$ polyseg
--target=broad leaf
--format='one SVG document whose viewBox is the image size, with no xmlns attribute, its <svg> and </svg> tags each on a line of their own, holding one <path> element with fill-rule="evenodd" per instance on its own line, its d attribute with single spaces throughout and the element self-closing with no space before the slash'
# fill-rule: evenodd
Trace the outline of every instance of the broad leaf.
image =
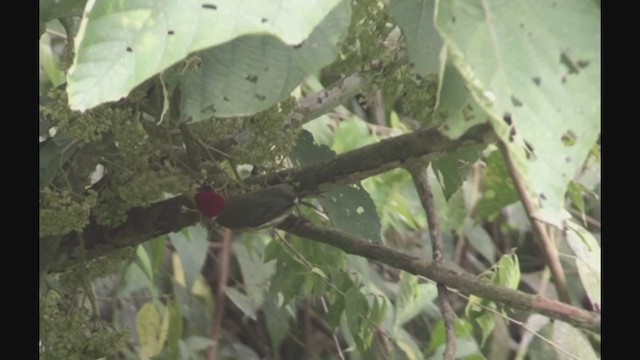
<svg viewBox="0 0 640 360">
<path fill-rule="evenodd" d="M 407 43 L 410 61 L 415 64 L 415 68 L 418 74 L 425 76 L 430 73 L 438 73 L 440 66 L 439 61 L 439 57 L 442 46 L 442 42 L 433 24 L 435 0 L 392 0 L 388 10 L 396 20 L 401 29 Z"/>
<path fill-rule="evenodd" d="M 493 0 L 485 1 L 463 0 L 459 1 L 439 1 L 436 10 L 436 26 L 447 47 L 449 60 L 457 67 L 477 101 L 489 115 L 496 132 L 508 145 L 518 169 L 539 205 L 542 219 L 559 226 L 566 217 L 562 212 L 567 185 L 584 161 L 597 139 L 600 128 L 600 8 L 595 2 L 579 0 L 556 1 L 518 0 L 506 2 Z"/>
<path fill-rule="evenodd" d="M 79 31 L 76 37 L 74 62 L 69 72 L 68 92 L 70 108 L 83 111 L 105 102 L 117 100 L 127 95 L 134 87 L 194 52 L 226 43 L 244 35 L 255 34 L 270 34 L 280 39 L 284 44 L 293 45 L 301 44 L 313 30 L 335 7 L 344 2 L 340 0 L 327 0 L 305 1 L 285 0 L 264 2 L 257 0 L 228 2 L 191 0 L 145 0 L 117 2 L 108 0 L 90 0 L 86 5 Z"/>
</svg>

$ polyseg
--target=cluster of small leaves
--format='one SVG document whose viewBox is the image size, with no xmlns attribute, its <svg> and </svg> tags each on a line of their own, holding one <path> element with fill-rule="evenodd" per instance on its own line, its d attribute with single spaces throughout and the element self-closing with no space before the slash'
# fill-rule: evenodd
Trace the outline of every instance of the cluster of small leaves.
<svg viewBox="0 0 640 360">
<path fill-rule="evenodd" d="M 410 66 L 406 66 L 407 71 L 401 76 L 393 78 L 388 78 L 382 86 L 389 91 L 396 88 L 398 92 L 395 106 L 398 113 L 416 120 L 425 125 L 430 125 L 432 122 L 432 115 L 435 105 L 437 96 L 438 84 L 437 74 L 433 74 L 424 78 L 414 72 Z"/>
<path fill-rule="evenodd" d="M 73 231 L 81 231 L 89 222 L 89 218 L 92 207 L 97 203 L 97 194 L 93 191 L 87 191 L 85 195 L 81 197 L 72 195 L 70 191 L 58 191 L 47 188 L 41 192 L 40 196 L 39 225 L 40 237 L 66 234 Z"/>
<path fill-rule="evenodd" d="M 376 326 L 385 318 L 386 308 L 386 302 L 374 296 L 369 302 L 361 287 L 361 281 L 358 274 L 351 271 L 347 268 L 347 258 L 344 252 L 326 245 L 297 238 L 293 238 L 289 241 L 291 248 L 274 239 L 265 249 L 264 262 L 276 259 L 276 271 L 271 281 L 270 292 L 282 294 L 285 305 L 298 297 L 322 297 L 326 299 L 329 310 L 325 317 L 329 325 L 334 329 L 340 326 L 342 316 L 346 317 L 347 326 L 357 346 L 361 352 L 365 352 L 371 345 Z"/>
<path fill-rule="evenodd" d="M 386 10 L 382 1 L 376 0 L 352 0 L 352 18 L 348 32 L 342 44 L 341 53 L 341 60 L 336 63 L 333 68 L 337 71 L 343 74 L 350 74 L 354 72 L 365 70 L 374 60 L 379 59 L 383 42 L 390 30 L 388 24 L 390 20 L 390 16 Z"/>
<path fill-rule="evenodd" d="M 71 137 L 88 143 L 102 140 L 103 135 L 112 129 L 114 124 L 133 118 L 133 111 L 127 107 L 104 104 L 84 113 L 73 111 L 68 107 L 68 103 L 66 91 L 62 89 L 53 89 L 47 96 L 52 100 L 45 105 L 40 105 L 40 112 L 45 116 L 54 120 L 61 131 Z"/>
<path fill-rule="evenodd" d="M 87 284 L 95 280 L 112 274 L 119 269 L 122 264 L 130 260 L 132 256 L 135 252 L 135 248 L 123 248 L 115 251 L 106 256 L 99 257 L 91 260 L 75 264 L 63 272 L 57 275 L 59 284 L 67 289 L 81 290 L 87 292 L 93 290 Z M 77 252 L 82 252 L 83 250 L 78 248 Z"/>
<path fill-rule="evenodd" d="M 214 119 L 210 121 L 204 121 L 193 125 L 194 130 L 206 143 L 211 144 L 224 137 L 240 135 L 241 139 L 244 135 L 251 136 L 248 141 L 241 140 L 239 146 L 235 147 L 230 155 L 236 163 L 242 163 L 258 165 L 268 168 L 274 167 L 279 159 L 289 154 L 295 143 L 299 129 L 286 123 L 287 115 L 292 112 L 296 104 L 295 98 L 291 97 L 266 110 L 248 118 L 240 119 L 235 118 L 223 119 Z"/>
<path fill-rule="evenodd" d="M 126 217 L 128 210 L 134 207 L 147 206 L 162 199 L 163 193 L 176 194 L 185 192 L 191 182 L 190 178 L 186 175 L 164 169 L 155 170 L 150 168 L 139 169 L 129 168 L 116 172 L 111 176 L 109 186 L 101 191 L 98 203 L 93 211 L 98 223 L 103 225 L 116 226 L 126 221 Z"/>
<path fill-rule="evenodd" d="M 188 175 L 179 172 L 168 164 L 164 164 L 158 160 L 160 156 L 139 121 L 130 118 L 119 121 L 114 121 L 112 129 L 113 139 L 119 152 L 110 158 L 110 172 L 109 186 L 101 191 L 99 201 L 95 211 L 96 218 L 100 224 L 109 225 L 116 225 L 125 221 L 127 211 L 133 207 L 149 205 L 154 202 L 162 199 L 163 193 L 178 194 L 187 189 L 191 181 Z"/>
<path fill-rule="evenodd" d="M 84 307 L 80 307 L 76 305 L 72 296 L 63 296 L 53 291 L 49 291 L 40 298 L 40 342 L 39 346 L 40 358 L 48 360 L 69 359 L 94 359 L 115 356 L 127 343 L 129 336 L 125 331 L 119 331 L 96 320 L 92 320 L 89 311 Z"/>
</svg>

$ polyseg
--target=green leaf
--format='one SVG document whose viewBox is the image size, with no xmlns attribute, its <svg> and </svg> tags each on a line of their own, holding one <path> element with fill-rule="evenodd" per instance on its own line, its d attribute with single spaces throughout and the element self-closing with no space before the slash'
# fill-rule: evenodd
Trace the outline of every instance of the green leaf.
<svg viewBox="0 0 640 360">
<path fill-rule="evenodd" d="M 62 134 L 58 134 L 50 139 L 39 144 L 39 189 L 41 190 L 50 183 L 62 167 L 73 155 L 77 150 L 81 148 L 81 144 L 73 139 Z"/>
<path fill-rule="evenodd" d="M 433 170 L 438 176 L 446 200 L 450 200 L 452 196 L 461 186 L 463 182 L 467 177 L 469 172 L 472 168 L 472 164 L 479 158 L 481 150 L 485 147 L 483 144 L 477 146 L 460 148 L 449 154 L 437 160 L 432 163 Z"/>
<path fill-rule="evenodd" d="M 132 262 L 126 269 L 124 275 L 124 281 L 125 285 L 118 289 L 118 296 L 123 297 L 129 296 L 133 292 L 140 289 L 147 289 L 152 292 L 156 290 L 155 284 L 151 280 L 148 274 L 141 268 L 141 264 L 138 262 Z"/>
<path fill-rule="evenodd" d="M 341 186 L 323 194 L 318 200 L 337 229 L 380 243 L 382 242 L 380 220 L 374 203 L 370 196 L 363 187 L 357 184 L 350 186 Z M 300 134 L 291 156 L 298 165 L 303 166 L 335 158 L 335 153 L 327 147 L 316 143 L 311 134 L 303 130 Z"/>
<path fill-rule="evenodd" d="M 80 16 L 87 0 L 39 0 L 39 18 L 40 22 L 45 23 L 55 19 L 65 17 L 76 16 Z"/>
<path fill-rule="evenodd" d="M 340 324 L 340 320 L 345 308 L 345 297 L 339 294 L 337 299 L 334 303 L 329 306 L 329 311 L 326 316 L 326 320 L 332 329 L 336 329 Z"/>
<path fill-rule="evenodd" d="M 394 322 L 394 328 L 400 327 L 421 313 L 427 307 L 434 304 L 437 294 L 437 289 L 435 285 L 429 284 L 418 284 L 416 276 L 403 272 L 401 276 L 399 293 L 396 305 L 396 312 Z"/>
<path fill-rule="evenodd" d="M 483 170 L 479 170 L 475 176 L 481 177 L 478 181 L 483 185 L 471 191 L 481 192 L 481 198 L 475 205 L 473 215 L 478 221 L 483 220 L 493 215 L 507 205 L 513 203 L 519 199 L 508 171 L 506 167 L 502 156 L 499 151 L 493 151 L 484 162 L 485 166 Z"/>
<path fill-rule="evenodd" d="M 265 293 L 269 288 L 269 282 L 275 271 L 275 264 L 271 263 L 265 263 L 261 260 L 263 251 L 265 253 L 265 246 L 263 240 L 259 239 L 252 242 L 256 253 L 253 257 L 250 255 L 246 246 L 240 242 L 233 242 L 233 250 L 238 261 L 244 282 L 244 290 L 248 297 L 252 298 L 258 307 L 262 305 Z M 246 235 L 249 236 L 257 236 L 255 235 Z"/>
<path fill-rule="evenodd" d="M 355 117 L 351 117 L 341 121 L 340 125 L 335 134 L 334 139 L 334 143 L 332 148 L 336 153 L 340 154 L 357 149 L 370 144 L 377 142 L 378 138 L 370 133 L 367 123 L 359 118 Z"/>
<path fill-rule="evenodd" d="M 381 296 L 381 300 L 376 296 L 373 300 L 373 304 L 369 316 L 370 320 L 377 325 L 381 324 L 385 318 L 387 313 L 387 302 L 385 298 Z"/>
<path fill-rule="evenodd" d="M 561 321 L 556 320 L 553 324 L 553 335 L 551 339 L 557 346 L 571 353 L 573 356 L 571 357 L 561 351 L 557 350 L 560 359 L 573 359 L 577 358 L 583 360 L 595 360 L 599 359 L 588 339 L 586 337 L 581 331 L 570 325 Z"/>
<path fill-rule="evenodd" d="M 59 67 L 59 63 L 58 59 L 54 54 L 51 48 L 50 40 L 51 40 L 47 33 L 40 37 L 39 46 L 39 60 L 40 64 L 52 85 L 55 89 L 57 87 L 66 81 L 66 77 L 63 71 Z"/>
<path fill-rule="evenodd" d="M 169 358 L 176 358 L 179 350 L 179 344 L 181 339 L 183 335 L 183 325 L 184 327 L 182 311 L 180 307 L 174 299 L 167 304 L 167 308 L 169 315 L 169 328 L 167 338 L 167 354 Z"/>
<path fill-rule="evenodd" d="M 152 268 L 151 261 L 150 257 L 145 249 L 144 245 L 138 245 L 136 248 L 136 261 L 140 266 L 140 267 L 145 273 L 148 278 L 153 282 L 154 277 L 154 273 Z"/>
<path fill-rule="evenodd" d="M 446 341 L 446 335 L 443 321 L 439 321 L 435 326 L 432 332 L 429 347 L 429 352 L 434 354 L 435 358 L 442 355 Z M 471 335 L 474 327 L 469 323 L 461 319 L 457 319 L 453 322 L 456 330 L 457 341 L 464 339 L 468 341 L 472 340 Z M 465 354 L 466 350 L 464 350 Z"/>
<path fill-rule="evenodd" d="M 282 252 L 282 247 L 277 239 L 272 239 L 266 246 L 264 252 L 263 258 L 263 262 L 266 263 L 272 260 L 278 259 L 280 255 Z"/>
<path fill-rule="evenodd" d="M 200 298 L 194 296 L 192 292 L 187 290 L 184 286 L 174 279 L 172 279 L 172 289 L 176 300 L 176 304 L 180 307 L 182 313 L 185 318 L 189 328 L 198 333 L 206 333 L 210 330 L 212 314 L 212 310 L 214 307 L 213 301 L 205 304 Z"/>
<path fill-rule="evenodd" d="M 415 64 L 415 68 L 418 74 L 425 76 L 430 73 L 436 73 L 440 70 L 439 57 L 442 46 L 442 42 L 433 24 L 435 0 L 393 0 L 389 7 L 389 11 L 399 25 L 406 40 L 409 54 L 410 61 Z"/>
<path fill-rule="evenodd" d="M 148 255 L 150 259 L 151 265 L 151 272 L 154 276 L 158 274 L 163 265 L 167 248 L 166 244 L 168 239 L 164 236 L 159 236 L 143 244 Z"/>
<path fill-rule="evenodd" d="M 473 97 L 469 91 L 463 78 L 455 67 L 448 63 L 442 68 L 439 80 L 439 88 L 437 105 L 434 111 L 434 116 L 438 122 L 442 124 L 439 129 L 443 134 L 452 139 L 456 139 L 463 135 L 472 127 L 485 122 L 490 121 L 486 113 Z"/>
<path fill-rule="evenodd" d="M 277 102 L 290 96 L 292 90 L 301 82 L 305 75 L 313 73 L 334 61 L 338 53 L 337 45 L 339 37 L 343 35 L 350 22 L 350 7 L 347 1 L 339 1 L 334 8 L 311 33 L 302 45 L 293 47 L 277 38 L 269 35 L 241 37 L 230 42 L 195 54 L 201 60 L 201 66 L 185 72 L 181 82 L 183 99 L 182 106 L 187 115 L 194 121 L 206 119 L 214 115 L 218 117 L 247 116 L 267 109 Z"/>
<path fill-rule="evenodd" d="M 226 296 L 246 315 L 253 320 L 257 322 L 257 311 L 261 308 L 263 299 L 260 299 L 261 303 L 258 303 L 258 300 L 250 297 L 242 293 L 234 288 L 226 288 Z"/>
<path fill-rule="evenodd" d="M 496 253 L 496 247 L 487 231 L 483 227 L 479 225 L 473 225 L 469 224 L 465 230 L 465 235 L 469 241 L 470 244 L 487 260 L 492 263 L 494 262 Z"/>
<path fill-rule="evenodd" d="M 601 303 L 601 250 L 597 240 L 589 232 L 579 225 L 568 220 L 567 225 L 569 230 L 566 237 L 568 243 L 576 257 L 576 264 L 582 284 L 591 302 L 598 307 Z"/>
<path fill-rule="evenodd" d="M 597 139 L 600 129 L 600 8 L 595 2 L 578 0 L 556 1 L 519 0 L 507 2 L 463 0 L 459 1 L 441 1 L 437 7 L 436 26 L 448 50 L 448 58 L 460 72 L 476 100 L 489 115 L 496 133 L 507 143 L 515 164 L 539 206 L 541 219 L 559 226 L 566 216 L 563 211 L 566 188 L 575 173 L 579 170 Z"/>
<path fill-rule="evenodd" d="M 74 62 L 69 72 L 68 92 L 70 108 L 83 111 L 105 102 L 118 100 L 145 80 L 174 64 L 191 53 L 227 43 L 244 35 L 263 34 L 273 35 L 286 45 L 298 45 L 307 39 L 312 32 L 336 7 L 341 6 L 342 12 L 346 12 L 345 1 L 331 0 L 308 2 L 285 0 L 266 2 L 258 0 L 220 3 L 191 0 L 150 0 L 115 2 L 107 0 L 94 0 L 87 4 L 76 39 Z M 334 35 L 328 39 L 335 40 L 335 33 L 318 34 L 318 40 L 307 46 L 327 45 L 321 35 Z M 303 58 L 303 64 L 310 67 L 319 63 Z M 261 52 L 251 53 L 245 52 L 246 56 L 263 56 Z M 243 79 L 250 74 L 241 74 Z M 226 54 L 233 60 L 232 54 Z"/>
<path fill-rule="evenodd" d="M 367 314 L 369 309 L 368 303 L 365 297 L 359 289 L 355 287 L 351 287 L 345 294 L 345 309 L 344 311 L 346 315 L 348 329 L 354 337 L 362 331 L 361 327 L 364 322 L 363 315 Z"/>
<path fill-rule="evenodd" d="M 319 162 L 330 160 L 336 157 L 336 153 L 325 145 L 318 144 L 315 140 L 313 135 L 308 130 L 300 130 L 296 144 L 292 151 L 291 156 L 298 166 L 304 166 Z"/>
<path fill-rule="evenodd" d="M 161 352 L 169 331 L 169 314 L 166 312 L 160 314 L 153 302 L 146 302 L 138 312 L 136 319 L 136 328 L 140 345 L 139 355 L 141 359 L 150 359 Z"/>
<path fill-rule="evenodd" d="M 401 327 L 394 330 L 394 335 L 393 339 L 396 345 L 409 360 L 423 360 L 424 358 L 420 349 L 420 348 L 410 334 Z M 399 358 L 402 359 L 402 357 Z"/>
<path fill-rule="evenodd" d="M 498 285 L 509 288 L 513 289 L 517 289 L 519 284 L 521 275 L 520 272 L 520 267 L 517 255 L 514 253 L 512 254 L 506 254 L 502 256 L 498 262 L 498 269 L 496 275 L 497 275 L 494 282 Z"/>
<path fill-rule="evenodd" d="M 486 341 L 493 332 L 494 326 L 495 328 L 496 322 L 495 315 L 491 313 L 486 312 L 479 316 L 474 319 L 474 323 L 479 327 L 482 335 L 481 338 L 481 348 L 485 345 Z"/>
<path fill-rule="evenodd" d="M 362 186 L 354 184 L 350 186 L 341 186 L 323 194 L 318 200 L 329 217 L 333 226 L 337 229 L 353 235 L 359 236 L 376 243 L 382 243 L 380 219 L 372 199 Z"/>
<path fill-rule="evenodd" d="M 213 345 L 213 340 L 200 336 L 190 336 L 184 341 L 185 347 L 193 354 L 200 355 L 197 353 L 207 349 Z"/>
<path fill-rule="evenodd" d="M 288 334 L 290 328 L 289 321 L 290 317 L 287 311 L 283 308 L 277 306 L 274 300 L 273 296 L 266 296 L 263 308 L 270 339 L 271 339 L 272 349 L 278 349 Z"/>
<path fill-rule="evenodd" d="M 201 225 L 197 225 L 186 229 L 178 233 L 170 233 L 169 236 L 171 243 L 176 250 L 185 273 L 186 285 L 189 291 L 192 287 L 196 280 L 199 276 L 207 256 L 209 244 L 207 240 L 207 230 Z"/>
</svg>

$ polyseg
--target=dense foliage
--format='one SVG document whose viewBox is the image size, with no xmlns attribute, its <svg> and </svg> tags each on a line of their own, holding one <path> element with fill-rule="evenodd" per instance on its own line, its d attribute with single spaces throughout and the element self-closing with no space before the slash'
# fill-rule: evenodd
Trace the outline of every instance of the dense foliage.
<svg viewBox="0 0 640 360">
<path fill-rule="evenodd" d="M 589 0 L 543 1 L 334 0 L 222 1 L 147 0 L 135 2 L 106 0 L 40 0 L 39 222 L 40 226 L 40 355 L 42 359 L 198 359 L 202 358 L 255 359 L 439 359 L 454 334 L 457 359 L 599 358 L 600 264 L 600 4 Z M 346 238 L 353 246 L 301 236 L 305 225 L 230 232 L 200 218 L 190 198 L 205 182 L 229 197 L 283 182 L 291 183 L 302 198 L 295 215 L 329 229 L 318 237 Z M 389 254 L 395 250 L 442 265 L 432 245 L 441 234 L 444 267 L 474 276 L 476 282 L 560 300 L 597 319 L 597 326 L 579 326 L 580 321 L 495 295 L 490 298 L 446 282 L 456 323 L 443 321 L 436 283 Z M 375 258 L 356 239 L 378 246 Z M 433 203 L 425 202 L 423 184 L 430 184 Z"/>
</svg>

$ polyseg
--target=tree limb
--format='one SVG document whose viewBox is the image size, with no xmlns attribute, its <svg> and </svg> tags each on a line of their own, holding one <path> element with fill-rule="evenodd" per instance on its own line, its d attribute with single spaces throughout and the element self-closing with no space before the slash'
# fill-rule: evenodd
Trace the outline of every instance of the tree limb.
<svg viewBox="0 0 640 360">
<path fill-rule="evenodd" d="M 493 133 L 489 124 L 483 124 L 470 129 L 464 136 L 452 141 L 433 129 L 421 129 L 411 133 L 384 140 L 340 155 L 328 161 L 318 163 L 302 168 L 289 169 L 267 176 L 254 176 L 245 180 L 249 184 L 264 184 L 273 185 L 287 181 L 296 184 L 296 193 L 300 196 L 314 195 L 329 190 L 338 185 L 356 183 L 365 178 L 402 166 L 409 160 L 423 157 L 429 161 L 437 159 L 461 147 L 474 145 L 493 139 Z M 108 254 L 120 248 L 137 245 L 161 235 L 176 231 L 194 224 L 199 220 L 199 214 L 195 211 L 184 211 L 194 208 L 193 200 L 183 196 L 179 196 L 156 203 L 146 208 L 139 207 L 129 210 L 126 222 L 113 228 L 97 224 L 96 220 L 92 219 L 83 232 L 87 253 L 87 260 Z M 74 262 L 78 260 L 74 253 L 78 243 L 72 233 L 62 236 L 56 257 L 59 263 L 50 268 L 55 271 L 63 270 L 70 265 L 69 261 Z"/>
<path fill-rule="evenodd" d="M 594 331 L 599 333 L 601 326 L 601 318 L 599 314 L 575 307 L 561 302 L 503 287 L 478 279 L 466 274 L 460 274 L 452 270 L 428 260 L 408 255 L 383 245 L 376 244 L 364 239 L 326 227 L 314 224 L 307 220 L 291 215 L 280 224 L 277 228 L 311 240 L 321 242 L 341 249 L 347 253 L 364 257 L 384 263 L 392 267 L 406 271 L 412 274 L 426 277 L 437 283 L 442 283 L 466 295 L 475 295 L 504 305 L 511 308 L 529 310 L 559 320 L 564 321 L 578 327 Z"/>
</svg>

